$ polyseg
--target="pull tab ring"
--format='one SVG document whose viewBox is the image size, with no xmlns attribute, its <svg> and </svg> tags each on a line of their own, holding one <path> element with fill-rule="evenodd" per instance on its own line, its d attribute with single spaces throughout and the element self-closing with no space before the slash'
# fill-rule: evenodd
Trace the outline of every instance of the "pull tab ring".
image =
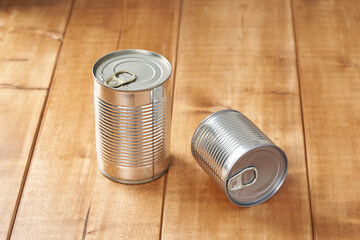
<svg viewBox="0 0 360 240">
<path fill-rule="evenodd" d="M 129 71 L 121 70 L 116 72 L 103 82 L 108 86 L 114 88 L 116 88 L 122 85 L 135 81 L 137 77 L 136 76 L 135 74 Z M 131 75 L 132 77 L 131 79 L 123 80 L 120 79 L 116 76 L 123 73 L 126 73 Z"/>
<path fill-rule="evenodd" d="M 230 191 L 234 191 L 250 186 L 255 183 L 258 177 L 258 172 L 256 168 L 252 166 L 243 169 L 238 173 L 229 179 L 227 183 L 227 187 Z M 249 182 L 245 183 L 242 182 L 242 175 L 248 171 L 253 171 L 254 177 Z"/>
</svg>

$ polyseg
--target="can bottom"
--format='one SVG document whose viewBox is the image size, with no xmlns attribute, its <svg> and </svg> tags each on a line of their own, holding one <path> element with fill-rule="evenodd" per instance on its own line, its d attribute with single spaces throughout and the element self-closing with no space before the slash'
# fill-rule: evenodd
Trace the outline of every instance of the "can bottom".
<svg viewBox="0 0 360 240">
<path fill-rule="evenodd" d="M 169 168 L 169 165 L 168 165 L 165 170 L 160 173 L 157 175 L 151 178 L 145 179 L 146 180 L 132 181 L 119 179 L 112 177 L 111 176 L 107 174 L 98 166 L 99 171 L 106 177 L 111 180 L 119 183 L 132 185 L 141 184 L 147 183 L 155 180 L 159 178 L 167 172 Z"/>
</svg>

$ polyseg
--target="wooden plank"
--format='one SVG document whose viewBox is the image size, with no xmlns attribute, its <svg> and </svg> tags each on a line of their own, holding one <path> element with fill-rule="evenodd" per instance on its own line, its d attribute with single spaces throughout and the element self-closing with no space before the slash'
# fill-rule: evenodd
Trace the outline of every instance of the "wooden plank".
<svg viewBox="0 0 360 240">
<path fill-rule="evenodd" d="M 105 178 L 97 171 L 95 188 L 93 197 L 91 203 L 89 219 L 85 235 L 87 239 L 159 239 L 160 231 L 162 205 L 164 186 L 164 176 L 154 182 L 135 186 L 123 185 L 112 182 Z M 146 49 L 159 53 L 167 58 L 174 68 L 175 64 L 180 4 L 180 0 L 165 1 L 167 0 L 141 0 L 139 1 L 127 1 L 125 5 L 125 16 L 121 33 L 120 43 L 117 49 L 133 49 L 135 48 Z"/>
<path fill-rule="evenodd" d="M 290 2 L 286 0 L 272 1 L 219 1 L 211 0 L 197 1 L 185 0 L 183 4 L 178 59 L 174 108 L 172 153 L 174 160 L 167 176 L 162 237 L 166 239 L 312 239 L 312 233 L 309 198 L 302 129 L 300 105 Z M 198 124 L 208 115 L 223 108 L 234 108 L 244 113 L 287 153 L 289 164 L 288 176 L 279 192 L 265 203 L 251 208 L 241 208 L 228 201 L 225 195 L 196 163 L 191 154 L 190 147 L 191 138 Z"/>
<path fill-rule="evenodd" d="M 305 132 L 309 173 L 315 237 L 319 239 L 358 239 L 360 235 L 360 190 L 359 186 L 360 160 L 360 70 L 360 27 L 359 23 L 360 7 L 359 1 L 307 1 L 295 0 L 294 6 L 297 46 L 298 53 Z"/>
<path fill-rule="evenodd" d="M 51 77 L 61 42 L 60 42 L 71 7 L 71 1 L 67 0 L 60 3 L 49 2 L 44 0 L 20 1 L 1 1 L 0 6 L 0 132 L 0 217 L 0 239 L 5 239 L 11 229 L 13 219 L 16 213 L 17 205 L 21 194 L 22 184 L 27 170 L 29 154 L 31 155 L 33 143 L 36 136 L 38 126 Z M 49 32 L 55 32 L 59 39 L 54 39 L 46 35 Z"/>
<path fill-rule="evenodd" d="M 0 25 L 0 72 L 2 76 L 0 79 L 0 86 L 10 86 L 29 87 L 36 88 L 40 87 L 47 88 L 49 84 L 55 64 L 59 48 L 62 40 L 65 27 L 70 11 L 72 0 L 58 1 L 36 0 L 20 0 L 18 1 L 5 1 L 1 4 L 2 9 Z"/>
<path fill-rule="evenodd" d="M 161 53 L 174 64 L 176 48 L 179 7 L 179 1 L 145 0 L 124 2 L 113 0 L 99 1 L 98 0 L 76 1 L 56 70 L 43 125 L 40 131 L 38 143 L 35 149 L 24 191 L 15 223 L 12 236 L 16 239 L 26 236 L 36 239 L 77 239 L 81 238 L 118 239 L 155 239 L 159 237 L 164 178 L 147 184 L 132 186 L 119 184 L 106 179 L 97 169 L 95 150 L 94 115 L 93 111 L 93 87 L 91 69 L 93 62 L 102 55 L 120 48 L 146 48 Z M 118 45 L 120 30 L 121 34 L 120 45 Z"/>
<path fill-rule="evenodd" d="M 28 90 L 8 89 L 0 88 L 0 165 L 0 212 L 1 216 L 0 221 L 0 238 L 5 239 L 7 235 L 12 219 L 22 181 L 24 172 L 33 141 L 34 136 L 38 123 L 40 114 L 42 109 L 46 91 L 42 90 Z M 28 105 L 31 98 L 31 106 Z"/>
</svg>

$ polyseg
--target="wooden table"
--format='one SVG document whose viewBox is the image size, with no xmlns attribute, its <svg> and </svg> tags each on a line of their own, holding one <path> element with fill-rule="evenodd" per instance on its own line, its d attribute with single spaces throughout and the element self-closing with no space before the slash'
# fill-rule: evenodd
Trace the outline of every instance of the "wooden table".
<svg viewBox="0 0 360 240">
<path fill-rule="evenodd" d="M 101 0 L 1 0 L 0 8 L 0 239 L 110 239 L 360 239 L 360 1 L 253 0 L 249 1 L 225 0 Z M 172 164 L 167 174 L 154 182 L 133 186 L 118 184 L 107 179 L 97 169 L 95 148 L 92 64 L 98 57 L 115 50 L 129 48 L 147 49 L 160 53 L 170 60 L 174 69 L 172 77 L 175 83 L 172 135 Z M 229 202 L 224 194 L 197 165 L 191 154 L 190 141 L 195 128 L 209 114 L 224 108 L 233 108 L 245 114 L 287 153 L 289 161 L 288 177 L 276 195 L 263 204 L 249 208 L 238 207 Z"/>
</svg>

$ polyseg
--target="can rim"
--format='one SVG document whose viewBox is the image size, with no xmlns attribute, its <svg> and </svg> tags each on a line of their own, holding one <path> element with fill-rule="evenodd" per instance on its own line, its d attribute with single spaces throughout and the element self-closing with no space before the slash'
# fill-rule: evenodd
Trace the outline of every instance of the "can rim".
<svg viewBox="0 0 360 240">
<path fill-rule="evenodd" d="M 225 186 L 225 191 L 226 195 L 230 201 L 236 205 L 243 207 L 249 207 L 261 204 L 273 196 L 280 188 L 284 182 L 286 178 L 288 169 L 288 160 L 286 155 L 284 151 L 279 147 L 274 144 L 263 144 L 257 145 L 248 150 L 247 153 L 248 153 L 260 147 L 273 147 L 279 151 L 283 158 L 284 162 L 284 169 L 280 179 L 277 185 L 268 193 L 262 197 L 255 201 L 249 203 L 245 203 L 239 202 L 229 196 L 228 191 L 229 191 L 226 186 L 229 179 L 230 170 L 229 172 L 228 170 L 225 176 L 226 181 Z M 232 169 L 237 162 L 238 161 L 231 161 L 234 162 L 230 165 L 229 169 Z M 229 156 L 232 157 L 233 155 Z M 242 158 L 243 156 L 239 157 Z"/>
<path fill-rule="evenodd" d="M 152 51 L 141 49 L 124 49 L 122 50 L 114 51 L 104 55 L 96 60 L 93 65 L 92 68 L 92 73 L 93 77 L 100 85 L 109 89 L 121 92 L 142 92 L 157 88 L 158 87 L 165 84 L 170 78 L 172 73 L 172 67 L 170 63 L 165 57 L 158 53 Z M 128 90 L 113 88 L 106 85 L 95 76 L 95 70 L 102 62 L 106 60 L 113 55 L 116 55 L 120 53 L 140 53 L 145 54 L 151 56 L 155 56 L 159 58 L 165 62 L 169 67 L 170 71 L 168 77 L 162 82 L 156 85 L 146 88 L 138 90 Z"/>
<path fill-rule="evenodd" d="M 154 177 L 141 180 L 137 180 L 133 181 L 129 180 L 125 180 L 118 178 L 113 177 L 108 174 L 98 165 L 98 169 L 105 177 L 114 182 L 123 184 L 132 185 L 138 185 L 148 183 L 156 180 L 164 175 L 168 170 L 170 166 L 171 162 L 169 162 L 168 166 L 161 172 L 157 175 L 154 176 Z"/>
</svg>

